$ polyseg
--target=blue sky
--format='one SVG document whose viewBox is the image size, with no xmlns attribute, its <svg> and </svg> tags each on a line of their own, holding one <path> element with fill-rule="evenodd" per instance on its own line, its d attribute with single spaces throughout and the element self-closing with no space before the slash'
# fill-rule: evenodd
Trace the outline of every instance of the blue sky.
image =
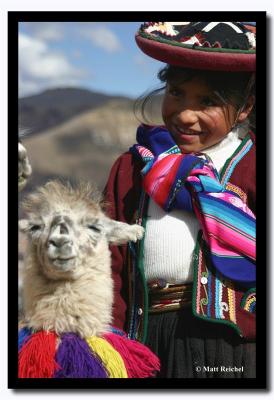
<svg viewBox="0 0 274 400">
<path fill-rule="evenodd" d="M 148 90 L 153 89 L 159 85 L 156 75 L 163 64 L 146 56 L 140 51 L 135 42 L 134 35 L 141 23 L 135 22 L 23 22 L 19 24 L 19 95 L 22 97 L 38 93 L 48 88 L 65 87 L 79 87 L 110 94 L 119 94 L 131 97 L 136 97 Z"/>
</svg>

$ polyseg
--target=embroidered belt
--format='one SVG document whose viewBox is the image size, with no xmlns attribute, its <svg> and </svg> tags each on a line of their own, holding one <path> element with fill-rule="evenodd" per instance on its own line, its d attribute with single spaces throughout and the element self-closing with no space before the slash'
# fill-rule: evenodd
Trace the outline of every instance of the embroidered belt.
<svg viewBox="0 0 274 400">
<path fill-rule="evenodd" d="M 149 293 L 149 307 L 148 309 L 149 313 L 156 313 L 161 312 L 172 311 L 180 309 L 186 306 L 190 306 L 192 301 L 192 283 L 186 284 L 167 284 L 163 287 L 156 283 L 148 283 Z"/>
</svg>

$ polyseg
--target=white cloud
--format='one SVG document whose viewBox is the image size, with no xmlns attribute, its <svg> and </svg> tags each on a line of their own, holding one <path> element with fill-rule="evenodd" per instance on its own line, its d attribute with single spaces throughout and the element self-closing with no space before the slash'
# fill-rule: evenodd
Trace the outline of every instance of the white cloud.
<svg viewBox="0 0 274 400">
<path fill-rule="evenodd" d="M 71 65 L 65 55 L 59 52 L 53 52 L 45 41 L 20 33 L 19 36 L 19 95 L 24 96 L 50 87 L 67 86 L 77 85 L 81 78 L 88 76 L 86 72 Z"/>
<path fill-rule="evenodd" d="M 29 22 L 24 24 L 26 25 L 26 26 L 29 31 L 37 38 L 46 41 L 59 41 L 63 39 L 64 37 L 64 29 L 66 25 L 66 23 L 54 22 Z"/>
<path fill-rule="evenodd" d="M 100 26 L 96 25 L 96 27 L 90 28 L 86 27 L 81 30 L 81 35 L 92 42 L 95 46 L 101 48 L 106 51 L 111 53 L 119 51 L 123 48 L 118 38 L 115 34 L 113 34 L 115 33 L 105 26 Z"/>
</svg>

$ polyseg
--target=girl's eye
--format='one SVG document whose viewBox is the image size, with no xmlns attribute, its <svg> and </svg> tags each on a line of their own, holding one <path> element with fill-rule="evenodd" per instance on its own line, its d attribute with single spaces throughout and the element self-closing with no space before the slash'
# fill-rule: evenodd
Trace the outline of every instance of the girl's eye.
<svg viewBox="0 0 274 400">
<path fill-rule="evenodd" d="M 217 104 L 217 102 L 213 99 L 209 97 L 203 97 L 201 101 L 202 105 L 207 106 L 216 106 Z"/>
<path fill-rule="evenodd" d="M 171 96 L 177 97 L 182 96 L 182 91 L 179 90 L 175 88 L 170 88 L 168 92 Z"/>
</svg>

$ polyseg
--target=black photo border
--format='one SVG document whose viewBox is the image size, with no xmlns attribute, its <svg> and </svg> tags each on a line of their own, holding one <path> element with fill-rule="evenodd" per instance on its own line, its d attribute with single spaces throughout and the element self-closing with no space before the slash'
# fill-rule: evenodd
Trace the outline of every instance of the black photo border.
<svg viewBox="0 0 274 400">
<path fill-rule="evenodd" d="M 267 308 L 270 283 L 267 277 L 268 254 L 267 210 L 269 205 L 267 201 L 267 163 L 269 158 L 268 123 L 266 85 L 268 72 L 267 65 L 269 19 L 265 11 L 190 11 L 186 12 L 180 11 L 134 11 L 108 11 L 11 11 L 7 13 L 8 23 L 8 220 L 8 328 L 8 389 L 98 389 L 102 390 L 115 389 L 139 389 L 154 390 L 161 389 L 176 390 L 189 389 L 193 390 L 206 389 L 220 390 L 225 389 L 242 390 L 267 389 L 269 382 L 269 359 L 267 359 L 268 341 Z M 18 379 L 18 353 L 17 349 L 18 333 L 18 323 L 17 319 L 18 311 L 17 297 L 18 267 L 18 250 L 14 246 L 14 233 L 17 229 L 18 223 L 18 207 L 17 168 L 13 167 L 17 164 L 16 157 L 18 121 L 18 22 L 103 22 L 168 21 L 175 20 L 231 21 L 256 21 L 257 33 L 257 120 L 259 135 L 257 142 L 257 187 L 258 201 L 257 214 L 257 258 L 260 268 L 257 277 L 258 282 L 257 319 L 258 336 L 257 343 L 257 369 L 256 378 L 242 379 L 142 379 Z"/>
</svg>

